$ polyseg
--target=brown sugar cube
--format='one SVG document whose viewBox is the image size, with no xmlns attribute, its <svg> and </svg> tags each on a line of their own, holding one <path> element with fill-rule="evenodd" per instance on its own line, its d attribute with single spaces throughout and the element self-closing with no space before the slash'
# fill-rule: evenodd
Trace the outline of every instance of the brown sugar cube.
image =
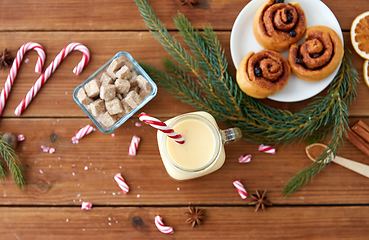
<svg viewBox="0 0 369 240">
<path fill-rule="evenodd" d="M 141 90 L 145 90 L 149 91 L 151 90 L 151 86 L 147 79 L 145 78 L 141 75 L 138 75 L 136 79 L 138 83 L 138 85 Z"/>
<path fill-rule="evenodd" d="M 105 126 L 109 128 L 110 127 L 114 125 L 116 120 L 117 119 L 113 116 L 112 116 L 107 112 L 106 112 L 102 114 L 99 119 L 101 123 Z"/>
<path fill-rule="evenodd" d="M 135 108 L 141 103 L 141 100 L 137 92 L 133 91 L 130 91 L 124 99 L 128 104 L 130 107 Z"/>
<path fill-rule="evenodd" d="M 99 95 L 100 91 L 100 84 L 99 80 L 95 79 L 92 80 L 86 84 L 85 84 L 84 88 L 88 97 L 93 98 Z"/>
<path fill-rule="evenodd" d="M 131 79 L 129 79 L 129 81 L 132 87 L 133 86 L 137 86 L 138 85 L 137 78 L 137 73 L 136 72 L 132 72 L 131 76 L 132 75 Z"/>
<path fill-rule="evenodd" d="M 106 110 L 110 113 L 108 114 L 114 115 L 120 113 L 122 113 L 124 110 L 120 101 L 117 97 L 112 100 L 108 101 L 105 102 Z"/>
<path fill-rule="evenodd" d="M 125 57 L 121 56 L 122 57 L 115 58 L 111 63 L 108 68 L 109 71 L 114 73 L 120 69 L 121 67 L 125 65 L 127 59 Z"/>
<path fill-rule="evenodd" d="M 115 73 L 118 79 L 127 79 L 127 80 L 131 78 L 131 72 L 127 66 L 125 65 L 121 68 Z"/>
<path fill-rule="evenodd" d="M 115 72 L 110 71 L 112 70 L 107 69 L 106 74 L 107 72 L 107 75 L 111 77 L 113 80 L 113 82 L 116 78 L 117 80 L 117 75 L 116 77 Z"/>
<path fill-rule="evenodd" d="M 133 108 L 127 103 L 125 99 L 124 98 L 121 102 L 124 109 L 125 114 L 129 113 Z"/>
<path fill-rule="evenodd" d="M 102 85 L 100 89 L 100 98 L 106 100 L 111 100 L 115 98 L 116 94 L 116 89 L 115 85 L 109 84 L 105 84 L 107 85 Z"/>
<path fill-rule="evenodd" d="M 105 101 L 101 99 L 98 99 L 96 100 L 92 103 L 90 105 L 90 110 L 92 114 L 92 115 L 97 116 L 105 112 L 106 110 L 105 105 Z"/>
<path fill-rule="evenodd" d="M 119 78 L 115 81 L 116 91 L 119 93 L 125 95 L 129 92 L 130 86 L 130 82 L 128 80 L 120 79 Z"/>
<path fill-rule="evenodd" d="M 101 79 L 101 83 L 104 84 L 114 84 L 114 81 L 107 72 L 106 72 L 102 74 Z"/>
<path fill-rule="evenodd" d="M 131 87 L 129 91 L 133 91 L 137 93 L 139 93 L 140 89 L 138 86 L 139 85 L 132 87 Z"/>
<path fill-rule="evenodd" d="M 141 101 L 143 101 L 151 92 L 151 90 L 141 90 L 139 94 Z"/>
<path fill-rule="evenodd" d="M 81 103 L 85 105 L 87 105 L 93 102 L 93 100 L 87 96 L 87 95 L 84 89 L 82 88 L 81 87 L 77 93 L 77 98 L 79 101 Z"/>
</svg>

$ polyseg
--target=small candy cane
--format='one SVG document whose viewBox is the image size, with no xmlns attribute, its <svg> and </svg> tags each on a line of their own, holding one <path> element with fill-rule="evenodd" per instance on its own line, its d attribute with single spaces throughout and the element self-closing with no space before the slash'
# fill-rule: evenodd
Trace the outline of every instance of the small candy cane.
<svg viewBox="0 0 369 240">
<path fill-rule="evenodd" d="M 276 152 L 276 148 L 269 146 L 268 146 L 261 144 L 258 149 L 260 152 L 263 152 L 271 154 L 275 154 Z"/>
<path fill-rule="evenodd" d="M 243 185 L 240 181 L 236 180 L 238 181 L 234 181 L 233 184 L 236 188 L 238 192 L 242 199 L 246 199 L 248 196 L 247 192 Z"/>
<path fill-rule="evenodd" d="M 134 135 L 132 138 L 131 143 L 129 147 L 128 155 L 133 156 L 135 156 L 137 151 L 138 146 L 140 142 L 140 137 Z"/>
<path fill-rule="evenodd" d="M 86 125 L 86 126 L 80 129 L 72 139 L 71 139 L 74 144 L 79 142 L 79 140 L 93 131 L 97 130 L 96 129 L 90 125 Z"/>
<path fill-rule="evenodd" d="M 128 193 L 129 191 L 129 186 L 128 186 L 120 173 L 117 173 L 114 177 L 114 178 L 118 185 L 120 187 L 124 194 Z"/>
<path fill-rule="evenodd" d="M 92 206 L 92 203 L 90 202 L 82 202 L 81 209 L 84 210 L 91 210 Z"/>
<path fill-rule="evenodd" d="M 152 117 L 149 115 L 145 113 L 141 113 L 139 116 L 139 120 L 145 123 L 150 125 L 155 128 L 164 133 L 169 137 L 176 141 L 176 142 L 180 144 L 184 144 L 185 143 L 185 139 L 179 134 L 174 131 L 174 130 L 170 128 L 163 122 L 157 119 Z"/>
<path fill-rule="evenodd" d="M 0 98 L 0 117 L 5 106 L 6 101 L 8 97 L 17 74 L 19 68 L 21 63 L 24 56 L 27 51 L 32 49 L 36 50 L 39 56 L 35 67 L 35 72 L 41 74 L 42 70 L 45 60 L 46 57 L 45 52 L 41 45 L 37 43 L 32 42 L 28 42 L 20 47 L 14 60 L 12 65 L 8 76 L 5 82 L 4 88 L 2 90 Z"/>
<path fill-rule="evenodd" d="M 251 161 L 252 155 L 244 155 L 240 156 L 238 160 L 240 164 L 241 163 L 247 163 Z"/>
<path fill-rule="evenodd" d="M 43 74 L 39 77 L 34 85 L 29 91 L 26 96 L 17 107 L 14 113 L 18 116 L 20 116 L 38 92 L 43 85 L 44 85 L 51 75 L 54 72 L 61 62 L 71 51 L 76 50 L 81 51 L 83 54 L 82 60 L 78 64 L 72 71 L 77 75 L 79 75 L 89 61 L 90 55 L 88 48 L 83 45 L 79 43 L 71 43 L 61 51 L 51 63 L 47 68 Z"/>
<path fill-rule="evenodd" d="M 168 226 L 165 226 L 163 222 L 162 223 L 162 219 L 158 214 L 155 218 L 155 224 L 159 231 L 166 234 L 173 234 L 174 232 L 173 228 Z"/>
<path fill-rule="evenodd" d="M 25 141 L 25 136 L 21 134 L 19 134 L 18 137 L 18 142 L 22 142 Z"/>
</svg>

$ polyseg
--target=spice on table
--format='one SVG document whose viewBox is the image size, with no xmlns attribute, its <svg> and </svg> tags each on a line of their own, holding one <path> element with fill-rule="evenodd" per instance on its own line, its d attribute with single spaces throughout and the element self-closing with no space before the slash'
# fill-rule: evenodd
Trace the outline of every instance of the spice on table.
<svg viewBox="0 0 369 240">
<path fill-rule="evenodd" d="M 351 128 L 352 129 L 347 129 L 347 139 L 360 150 L 364 153 L 369 156 L 369 126 L 368 126 L 361 120 L 360 120 L 354 124 Z"/>
<path fill-rule="evenodd" d="M 2 69 L 4 67 L 10 67 L 13 61 L 13 58 L 8 52 L 6 48 L 0 55 L 0 69 Z"/>
<path fill-rule="evenodd" d="M 251 194 L 251 196 L 254 200 L 248 205 L 255 205 L 255 212 L 257 212 L 260 207 L 265 211 L 265 207 L 266 205 L 270 206 L 272 205 L 267 199 L 265 195 L 266 194 L 266 190 L 260 195 L 259 191 L 257 190 L 256 189 L 256 194 Z"/>
<path fill-rule="evenodd" d="M 188 216 L 188 220 L 187 218 L 186 222 L 191 224 L 191 228 L 193 228 L 196 224 L 201 225 L 201 221 L 203 220 L 205 216 L 204 215 L 204 210 L 200 209 L 197 207 L 195 207 L 191 204 L 188 208 L 188 212 L 184 213 Z"/>
<path fill-rule="evenodd" d="M 195 5 L 199 4 L 200 1 L 198 0 L 181 0 L 182 4 L 182 6 L 185 5 L 190 5 L 192 7 Z"/>
</svg>

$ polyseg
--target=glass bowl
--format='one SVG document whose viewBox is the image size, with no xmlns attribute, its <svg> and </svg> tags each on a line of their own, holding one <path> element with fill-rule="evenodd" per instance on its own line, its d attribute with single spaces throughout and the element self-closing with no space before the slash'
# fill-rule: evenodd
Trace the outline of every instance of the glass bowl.
<svg viewBox="0 0 369 240">
<path fill-rule="evenodd" d="M 125 122 L 135 113 L 145 105 L 152 99 L 156 96 L 157 92 L 157 87 L 154 81 L 150 77 L 143 69 L 132 57 L 129 53 L 125 52 L 118 52 L 117 54 L 102 66 L 94 73 L 89 77 L 81 84 L 77 87 L 75 89 L 73 93 L 73 98 L 76 102 L 86 114 L 94 123 L 101 132 L 106 133 L 110 133 L 120 126 Z M 112 117 L 116 118 L 115 123 L 110 126 L 105 126 L 100 119 L 103 114 L 96 116 L 93 115 L 91 111 L 91 104 L 82 104 L 78 98 L 78 94 L 81 88 L 85 88 L 86 84 L 93 80 L 101 81 L 102 73 L 106 73 L 108 68 L 115 58 L 116 59 L 121 57 L 124 56 L 127 61 L 127 65 L 130 65 L 132 74 L 136 73 L 137 76 L 142 75 L 147 81 L 151 88 L 151 89 L 144 98 L 142 97 L 141 101 L 137 107 L 135 107 L 124 115 L 123 114 L 111 115 Z M 87 101 L 95 101 L 100 98 L 100 93 L 97 97 L 91 98 Z"/>
</svg>

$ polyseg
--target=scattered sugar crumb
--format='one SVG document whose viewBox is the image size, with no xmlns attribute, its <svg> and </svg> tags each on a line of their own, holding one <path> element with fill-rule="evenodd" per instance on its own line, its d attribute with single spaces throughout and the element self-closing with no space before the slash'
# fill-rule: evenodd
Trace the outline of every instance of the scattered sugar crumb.
<svg viewBox="0 0 369 240">
<path fill-rule="evenodd" d="M 113 192 L 112 195 L 116 195 L 117 194 Z"/>
<path fill-rule="evenodd" d="M 75 176 L 75 174 L 76 173 L 72 172 L 72 175 Z"/>
<path fill-rule="evenodd" d="M 80 197 L 80 194 L 79 194 L 75 197 Z"/>
<path fill-rule="evenodd" d="M 41 169 L 39 169 L 39 171 L 42 175 L 43 174 L 43 170 Z"/>
<path fill-rule="evenodd" d="M 111 137 L 113 137 L 114 139 L 115 135 L 114 132 L 113 134 L 112 132 Z"/>
<path fill-rule="evenodd" d="M 88 166 L 86 166 L 85 165 L 84 170 L 88 170 Z"/>
<path fill-rule="evenodd" d="M 108 223 L 108 225 L 111 225 L 111 223 Z"/>
<path fill-rule="evenodd" d="M 69 222 L 69 219 L 66 219 L 66 222 Z"/>
<path fill-rule="evenodd" d="M 85 231 L 85 229 L 81 229 L 84 231 Z"/>
<path fill-rule="evenodd" d="M 49 168 L 51 168 L 51 165 L 49 165 Z"/>
<path fill-rule="evenodd" d="M 139 188 L 140 188 L 140 186 L 136 186 Z"/>
<path fill-rule="evenodd" d="M 141 127 L 141 123 L 137 122 L 135 124 L 136 127 Z"/>
<path fill-rule="evenodd" d="M 55 148 L 50 148 L 49 151 L 50 155 L 51 154 L 55 152 Z"/>
<path fill-rule="evenodd" d="M 61 157 L 59 155 L 58 160 L 61 160 Z"/>
<path fill-rule="evenodd" d="M 140 194 L 137 194 L 137 198 L 141 197 L 140 196 Z"/>
<path fill-rule="evenodd" d="M 56 101 L 56 104 L 59 104 L 59 101 Z"/>
<path fill-rule="evenodd" d="M 68 92 L 65 92 L 66 95 L 68 95 Z"/>
<path fill-rule="evenodd" d="M 70 167 L 75 168 L 77 166 L 74 164 Z"/>
<path fill-rule="evenodd" d="M 111 219 L 112 218 L 108 217 L 108 220 L 111 221 Z"/>
<path fill-rule="evenodd" d="M 180 189 L 178 186 L 177 190 L 179 191 Z"/>
<path fill-rule="evenodd" d="M 27 58 L 23 61 L 26 63 L 30 62 L 29 61 L 29 59 Z"/>
</svg>

